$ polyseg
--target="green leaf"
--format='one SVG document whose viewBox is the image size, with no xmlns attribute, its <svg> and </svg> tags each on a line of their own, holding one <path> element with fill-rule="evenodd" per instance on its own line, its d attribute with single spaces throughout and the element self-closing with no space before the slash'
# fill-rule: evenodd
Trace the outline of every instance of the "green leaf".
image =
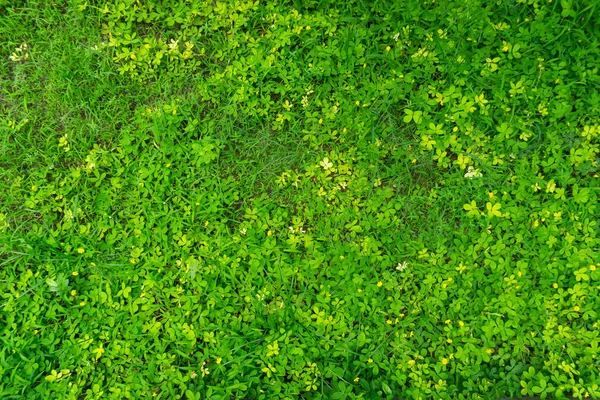
<svg viewBox="0 0 600 400">
<path fill-rule="evenodd" d="M 578 184 L 574 184 L 576 185 L 573 185 L 573 197 L 576 202 L 581 203 L 585 203 L 589 200 L 589 196 L 591 192 L 589 188 L 582 188 L 580 189 Z"/>
<path fill-rule="evenodd" d="M 488 217 L 491 218 L 495 216 L 497 217 L 501 217 L 502 215 L 503 214 L 499 211 L 501 208 L 501 204 L 497 203 L 493 205 L 489 201 L 488 203 L 487 201 L 486 206 L 488 213 Z"/>
<path fill-rule="evenodd" d="M 382 384 L 382 388 L 385 394 L 388 394 L 386 395 L 391 396 L 393 394 L 392 390 L 389 385 L 387 385 L 384 381 Z"/>
<path fill-rule="evenodd" d="M 409 123 L 413 121 L 417 124 L 419 124 L 422 120 L 422 111 L 413 111 L 409 109 L 405 109 L 404 111 L 406 115 L 404 116 L 403 120 L 405 123 Z"/>
</svg>

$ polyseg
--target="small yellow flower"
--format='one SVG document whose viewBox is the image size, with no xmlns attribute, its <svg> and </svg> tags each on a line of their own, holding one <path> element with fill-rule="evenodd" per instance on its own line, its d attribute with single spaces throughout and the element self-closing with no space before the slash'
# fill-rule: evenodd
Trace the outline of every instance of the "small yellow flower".
<svg viewBox="0 0 600 400">
<path fill-rule="evenodd" d="M 76 290 L 72 290 L 71 292 L 71 296 L 75 296 L 77 292 Z"/>
<path fill-rule="evenodd" d="M 388 45 L 386 48 L 386 51 L 390 51 L 391 49 L 390 45 L 389 47 Z"/>
<path fill-rule="evenodd" d="M 270 229 L 267 233 L 267 236 L 272 236 L 272 232 Z"/>
<path fill-rule="evenodd" d="M 362 289 L 361 290 L 360 288 L 356 290 L 360 293 L 362 293 Z"/>
<path fill-rule="evenodd" d="M 355 383 L 358 383 L 360 379 L 359 377 L 356 377 L 354 380 Z"/>
<path fill-rule="evenodd" d="M 578 312 L 580 309 L 580 307 L 578 306 L 574 306 L 573 309 L 574 311 Z"/>
<path fill-rule="evenodd" d="M 205 221 L 204 225 L 206 228 L 209 224 L 209 221 Z"/>
<path fill-rule="evenodd" d="M 372 363 L 373 361 L 373 359 L 369 358 L 368 361 L 368 363 Z"/>
<path fill-rule="evenodd" d="M 77 251 L 79 254 L 82 254 L 86 251 L 82 248 L 78 248 Z"/>
<path fill-rule="evenodd" d="M 222 358 L 220 357 L 219 356 L 216 360 L 216 363 L 219 364 L 222 362 Z"/>
<path fill-rule="evenodd" d="M 458 323 L 460 327 L 463 327 L 464 326 L 464 322 L 463 321 L 459 321 Z"/>
<path fill-rule="evenodd" d="M 75 271 L 73 272 L 72 273 L 73 276 L 78 276 L 79 274 L 79 272 L 77 271 Z"/>
<path fill-rule="evenodd" d="M 32 191 L 36 191 L 37 190 L 37 186 L 36 185 L 32 185 L 31 188 Z"/>
<path fill-rule="evenodd" d="M 444 365 L 448 364 L 448 359 L 444 358 L 441 360 L 442 365 L 443 364 Z"/>
<path fill-rule="evenodd" d="M 377 284 L 378 287 L 381 287 L 383 284 L 380 280 Z"/>
<path fill-rule="evenodd" d="M 492 354 L 493 352 L 493 350 L 489 348 L 487 349 L 486 350 L 487 355 L 488 354 Z"/>
<path fill-rule="evenodd" d="M 84 301 L 80 302 L 80 306 L 84 306 L 86 303 L 87 302 Z"/>
<path fill-rule="evenodd" d="M 447 340 L 447 344 L 448 342 L 449 344 L 453 342 L 451 338 L 448 338 Z"/>
<path fill-rule="evenodd" d="M 312 28 L 310 26 L 305 26 L 307 27 L 304 29 L 309 30 Z"/>
<path fill-rule="evenodd" d="M 39 331 L 37 329 L 33 331 L 34 334 L 38 334 Z"/>
<path fill-rule="evenodd" d="M 323 118 L 319 119 L 318 123 L 321 124 L 323 123 L 323 119 L 321 119 Z"/>
<path fill-rule="evenodd" d="M 360 105 L 360 101 L 357 100 L 355 103 L 358 107 Z"/>
<path fill-rule="evenodd" d="M 556 290 L 559 286 L 557 283 L 554 283 L 553 286 Z"/>
<path fill-rule="evenodd" d="M 491 198 L 495 197 L 494 196 L 494 193 L 492 192 L 488 192 L 488 196 Z"/>
<path fill-rule="evenodd" d="M 448 318 L 445 322 L 446 324 L 450 324 L 451 322 L 450 318 L 449 320 Z"/>
<path fill-rule="evenodd" d="M 591 271 L 595 271 L 596 270 L 596 266 L 595 265 L 591 265 L 590 268 Z"/>
<path fill-rule="evenodd" d="M 415 364 L 415 360 L 411 360 L 413 359 L 410 360 L 407 362 L 409 366 L 411 366 Z"/>
<path fill-rule="evenodd" d="M 394 322 L 393 321 L 389 319 L 385 322 L 389 325 L 390 325 Z"/>
</svg>

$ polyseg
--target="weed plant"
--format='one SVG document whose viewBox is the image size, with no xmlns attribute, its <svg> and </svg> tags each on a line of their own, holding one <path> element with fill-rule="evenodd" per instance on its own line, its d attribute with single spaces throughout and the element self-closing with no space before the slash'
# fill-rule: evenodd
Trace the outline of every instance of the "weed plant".
<svg viewBox="0 0 600 400">
<path fill-rule="evenodd" d="M 337 1 L 313 0 L 88 0 L 0 0 L 0 399 L 430 399 L 495 399 L 505 397 L 600 398 L 600 245 L 598 220 L 600 121 L 600 4 L 594 0 L 359 0 Z"/>
</svg>

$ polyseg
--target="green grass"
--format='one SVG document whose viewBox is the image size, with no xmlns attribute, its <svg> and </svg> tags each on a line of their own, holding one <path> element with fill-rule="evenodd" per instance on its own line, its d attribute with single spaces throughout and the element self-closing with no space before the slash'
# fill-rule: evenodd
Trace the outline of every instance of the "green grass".
<svg viewBox="0 0 600 400">
<path fill-rule="evenodd" d="M 372 1 L 331 2 L 306 0 L 256 3 L 233 1 L 0 1 L 0 322 L 0 399 L 33 399 L 426 398 L 465 399 L 534 396 L 545 398 L 600 398 L 599 355 L 600 265 L 598 215 L 600 132 L 600 28 L 595 1 Z"/>
</svg>

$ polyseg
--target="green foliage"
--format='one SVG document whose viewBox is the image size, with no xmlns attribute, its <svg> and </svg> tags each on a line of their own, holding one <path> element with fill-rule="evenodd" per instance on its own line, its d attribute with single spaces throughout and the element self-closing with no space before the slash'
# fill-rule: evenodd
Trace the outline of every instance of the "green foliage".
<svg viewBox="0 0 600 400">
<path fill-rule="evenodd" d="M 463 399 L 538 396 L 542 398 L 600 398 L 599 356 L 600 264 L 598 212 L 600 134 L 599 7 L 595 1 L 481 0 L 330 2 L 307 0 L 257 2 L 227 1 L 79 0 L 68 2 L 0 2 L 0 154 L 0 399 L 33 399 L 424 398 Z"/>
</svg>

